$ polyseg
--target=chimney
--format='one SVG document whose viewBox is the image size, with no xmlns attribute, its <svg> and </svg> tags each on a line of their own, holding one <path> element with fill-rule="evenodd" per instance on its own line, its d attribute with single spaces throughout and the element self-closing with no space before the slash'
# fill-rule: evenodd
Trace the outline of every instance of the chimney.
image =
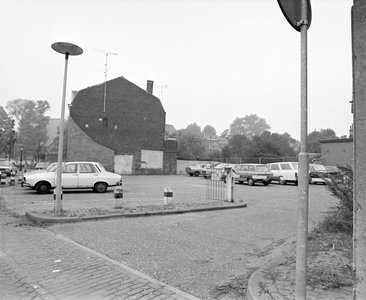
<svg viewBox="0 0 366 300">
<path fill-rule="evenodd" d="M 153 84 L 154 82 L 150 80 L 147 80 L 147 89 L 146 89 L 148 93 L 153 94 Z"/>
</svg>

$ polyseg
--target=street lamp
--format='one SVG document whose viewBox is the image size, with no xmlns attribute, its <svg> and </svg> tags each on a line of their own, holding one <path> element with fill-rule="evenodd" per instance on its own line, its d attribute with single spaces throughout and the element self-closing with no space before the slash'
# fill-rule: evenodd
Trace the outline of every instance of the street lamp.
<svg viewBox="0 0 366 300">
<path fill-rule="evenodd" d="M 56 42 L 51 45 L 52 49 L 57 52 L 65 55 L 65 61 L 64 76 L 63 89 L 61 110 L 60 131 L 59 139 L 58 156 L 57 172 L 56 189 L 56 196 L 54 210 L 57 213 L 62 211 L 61 195 L 62 189 L 62 172 L 63 146 L 64 127 L 65 107 L 65 102 L 66 88 L 67 76 L 68 58 L 70 54 L 74 56 L 79 55 L 83 53 L 82 49 L 76 45 L 66 42 Z"/>
<path fill-rule="evenodd" d="M 19 170 L 22 171 L 22 167 L 23 153 L 24 148 L 23 145 L 20 145 L 20 166 Z"/>
</svg>

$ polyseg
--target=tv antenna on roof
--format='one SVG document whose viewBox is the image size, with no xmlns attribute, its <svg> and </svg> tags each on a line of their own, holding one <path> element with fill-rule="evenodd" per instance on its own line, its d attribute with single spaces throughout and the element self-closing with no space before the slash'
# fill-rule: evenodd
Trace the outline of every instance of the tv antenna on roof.
<svg viewBox="0 0 366 300">
<path fill-rule="evenodd" d="M 113 55 L 117 55 L 119 54 L 108 51 L 100 49 L 95 49 L 95 51 L 105 53 L 106 57 L 105 70 L 104 74 L 105 74 L 104 91 L 104 98 L 103 111 L 105 114 L 106 108 L 106 85 L 107 79 L 108 67 L 107 69 L 108 61 L 108 56 L 109 54 Z"/>
<path fill-rule="evenodd" d="M 165 84 L 166 85 L 160 86 L 156 86 L 161 88 L 161 101 L 163 105 L 163 88 L 167 88 L 169 86 Z"/>
</svg>

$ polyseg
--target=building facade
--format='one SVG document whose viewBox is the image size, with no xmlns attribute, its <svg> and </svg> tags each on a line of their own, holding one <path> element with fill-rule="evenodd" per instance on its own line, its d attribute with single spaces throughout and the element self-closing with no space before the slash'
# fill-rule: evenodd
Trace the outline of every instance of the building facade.
<svg viewBox="0 0 366 300">
<path fill-rule="evenodd" d="M 97 161 L 103 164 L 107 170 L 120 174 L 176 174 L 176 146 L 165 142 L 165 111 L 159 99 L 152 95 L 152 81 L 148 81 L 146 91 L 124 78 L 120 77 L 109 81 L 75 92 L 72 102 L 69 106 L 70 114 L 68 125 L 67 160 L 71 161 L 80 160 Z"/>
</svg>

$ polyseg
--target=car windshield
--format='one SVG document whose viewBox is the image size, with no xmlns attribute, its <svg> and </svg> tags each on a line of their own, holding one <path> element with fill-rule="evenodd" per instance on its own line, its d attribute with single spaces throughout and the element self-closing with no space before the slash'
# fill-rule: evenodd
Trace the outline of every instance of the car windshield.
<svg viewBox="0 0 366 300">
<path fill-rule="evenodd" d="M 48 166 L 45 170 L 48 171 L 52 171 L 57 168 L 57 163 L 53 163 L 49 165 Z"/>
<path fill-rule="evenodd" d="M 270 170 L 266 167 L 268 166 L 262 165 L 260 166 L 256 166 L 256 171 L 268 171 Z"/>
<path fill-rule="evenodd" d="M 326 171 L 326 168 L 322 165 L 317 164 L 313 164 L 312 166 L 314 170 L 319 171 Z"/>
</svg>

